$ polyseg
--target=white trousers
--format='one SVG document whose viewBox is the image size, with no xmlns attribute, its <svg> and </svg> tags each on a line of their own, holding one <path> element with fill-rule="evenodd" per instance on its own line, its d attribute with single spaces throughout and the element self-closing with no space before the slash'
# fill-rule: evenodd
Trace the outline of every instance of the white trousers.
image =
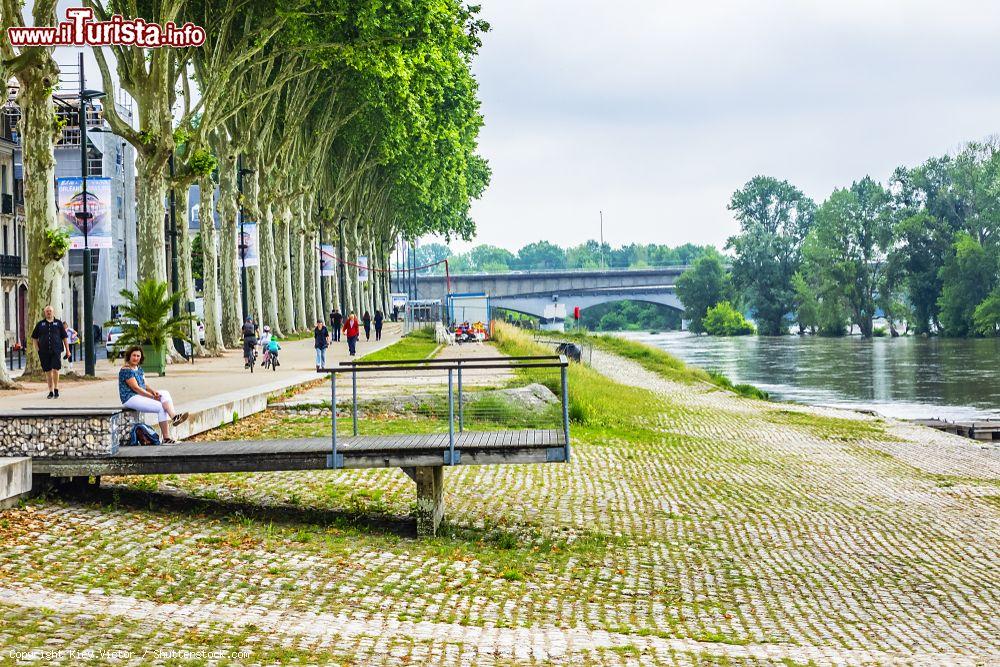
<svg viewBox="0 0 1000 667">
<path fill-rule="evenodd" d="M 171 402 L 170 394 L 164 390 L 160 390 L 160 400 L 144 396 L 134 395 L 127 400 L 122 406 L 139 412 L 148 413 L 157 413 L 157 422 L 165 422 L 171 419 L 165 409 L 164 404 Z"/>
</svg>

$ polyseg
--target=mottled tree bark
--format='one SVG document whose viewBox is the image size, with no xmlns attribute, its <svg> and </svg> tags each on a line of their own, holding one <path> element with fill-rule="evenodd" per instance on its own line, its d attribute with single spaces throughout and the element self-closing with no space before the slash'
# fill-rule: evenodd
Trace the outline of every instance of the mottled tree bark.
<svg viewBox="0 0 1000 667">
<path fill-rule="evenodd" d="M 225 348 L 222 335 L 218 273 L 218 256 L 217 249 L 218 235 L 215 228 L 213 199 L 214 187 L 211 176 L 205 176 L 200 183 L 201 202 L 199 212 L 202 246 L 203 272 L 203 292 L 205 335 L 205 353 L 215 356 L 219 355 Z"/>
<path fill-rule="evenodd" d="M 196 294 L 192 269 L 192 239 L 189 230 L 188 204 L 189 206 L 188 186 L 182 185 L 174 188 L 176 224 L 177 228 L 177 245 L 179 276 L 179 288 L 182 295 L 181 311 L 185 312 L 187 303 L 195 301 Z M 192 344 L 193 353 L 198 356 L 205 356 L 205 349 L 201 344 L 195 328 Z"/>
<path fill-rule="evenodd" d="M 219 282 L 221 296 L 221 323 L 223 344 L 231 349 L 241 347 L 240 333 L 242 319 L 241 312 L 241 280 L 238 247 L 238 214 L 236 168 L 236 158 L 231 142 L 226 138 L 220 138 L 214 143 L 219 162 L 220 193 L 218 205 L 221 227 L 221 233 L 219 255 Z"/>
<path fill-rule="evenodd" d="M 33 64 L 18 72 L 17 76 L 20 86 L 17 99 L 21 111 L 20 130 L 22 134 L 25 201 L 28 287 L 26 321 L 29 328 L 43 317 L 43 310 L 48 305 L 52 305 L 58 317 L 65 317 L 63 282 L 65 268 L 63 259 L 53 259 L 46 233 L 59 230 L 56 206 L 53 140 L 57 130 L 50 86 L 55 86 L 59 75 L 58 68 L 50 56 L 38 57 Z M 25 375 L 42 371 L 35 345 L 28 340 Z M 90 331 L 82 335 L 92 335 Z"/>
<path fill-rule="evenodd" d="M 167 282 L 165 236 L 164 231 L 165 215 L 164 202 L 166 190 L 165 183 L 165 167 L 160 159 L 146 155 L 140 149 L 136 159 L 137 177 L 136 193 L 137 199 L 137 265 L 138 281 L 151 279 L 161 282 Z"/>
<path fill-rule="evenodd" d="M 278 272 L 277 280 L 279 320 L 284 331 L 289 333 L 295 330 L 295 324 L 290 253 L 290 237 L 292 221 L 292 215 L 291 210 L 287 203 L 283 201 L 279 209 L 280 217 L 275 229 Z"/>
<path fill-rule="evenodd" d="M 278 314 L 276 278 L 277 255 L 276 257 L 273 225 L 272 206 L 268 203 L 261 201 L 260 206 L 261 219 L 260 224 L 260 242 L 263 322 L 271 326 L 274 333 L 280 337 L 284 336 Z"/>
</svg>

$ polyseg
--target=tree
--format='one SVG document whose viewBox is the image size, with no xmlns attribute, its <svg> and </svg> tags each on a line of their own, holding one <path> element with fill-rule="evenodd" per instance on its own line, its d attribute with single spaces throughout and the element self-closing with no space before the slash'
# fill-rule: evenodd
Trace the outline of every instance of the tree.
<svg viewBox="0 0 1000 667">
<path fill-rule="evenodd" d="M 894 264 L 901 277 L 901 282 L 906 291 L 912 314 L 912 324 L 916 333 L 930 333 L 932 324 L 938 323 L 939 309 L 937 303 L 942 287 L 940 272 L 952 244 L 951 239 L 953 233 L 945 221 L 922 210 L 901 220 L 896 224 L 894 234 L 897 243 L 890 255 L 890 263 Z"/>
<path fill-rule="evenodd" d="M 792 280 L 792 285 L 795 292 L 795 306 L 796 319 L 800 333 L 809 332 L 815 334 L 820 323 L 820 303 L 814 288 L 809 283 L 801 271 L 794 273 Z"/>
<path fill-rule="evenodd" d="M 846 189 L 835 190 L 818 210 L 813 231 L 816 242 L 808 245 L 811 270 L 820 271 L 821 281 L 837 290 L 850 311 L 852 320 L 860 329 L 863 337 L 871 337 L 873 330 L 872 320 L 876 312 L 880 292 L 891 298 L 892 284 L 886 279 L 887 257 L 893 241 L 893 228 L 890 213 L 891 196 L 883 187 L 868 176 Z"/>
<path fill-rule="evenodd" d="M 732 265 L 732 280 L 750 307 L 762 335 L 779 335 L 786 331 L 786 316 L 795 306 L 795 291 L 792 284 L 792 277 L 799 268 L 802 242 L 812 224 L 815 211 L 815 203 L 789 182 L 758 175 L 733 194 L 729 205 L 741 227 L 741 232 L 728 240 L 726 247 L 735 253 Z"/>
<path fill-rule="evenodd" d="M 515 266 L 519 270 L 531 270 L 564 269 L 566 265 L 566 252 L 560 247 L 547 241 L 538 241 L 524 246 L 519 250 Z"/>
<path fill-rule="evenodd" d="M 938 302 L 941 326 L 946 336 L 965 336 L 976 332 L 977 328 L 975 317 L 977 307 L 987 298 L 996 282 L 997 263 L 977 239 L 967 232 L 959 232 L 941 271 L 942 289 Z M 987 321 L 987 314 L 991 308 L 988 304 L 980 314 L 980 326 Z"/>
<path fill-rule="evenodd" d="M 421 273 L 444 273 L 444 269 L 443 264 L 437 266 L 437 263 L 449 258 L 452 254 L 450 248 L 446 245 L 439 243 L 430 243 L 421 245 L 416 248 L 416 267 L 426 266 L 430 268 L 422 270 Z"/>
<path fill-rule="evenodd" d="M 710 335 L 719 336 L 736 336 L 753 334 L 755 330 L 752 324 L 737 310 L 727 301 L 722 301 L 709 308 L 703 320 L 704 331 Z"/>
<path fill-rule="evenodd" d="M 702 322 L 707 310 L 726 297 L 726 276 L 720 256 L 716 253 L 702 256 L 678 278 L 676 288 L 677 294 L 685 308 L 685 316 L 690 320 L 689 329 L 696 334 L 704 331 Z"/>
</svg>

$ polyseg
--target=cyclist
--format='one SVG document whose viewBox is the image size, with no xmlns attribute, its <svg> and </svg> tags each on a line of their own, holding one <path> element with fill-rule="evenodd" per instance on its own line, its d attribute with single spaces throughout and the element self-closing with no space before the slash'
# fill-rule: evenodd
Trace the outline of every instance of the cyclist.
<svg viewBox="0 0 1000 667">
<path fill-rule="evenodd" d="M 269 362 L 269 355 L 268 344 L 272 336 L 271 328 L 267 325 L 262 326 L 262 334 L 259 340 L 259 344 L 262 352 L 262 367 L 266 367 Z"/>
<path fill-rule="evenodd" d="M 267 350 L 272 368 L 276 370 L 280 363 L 278 359 L 280 347 L 276 336 L 271 336 L 268 343 Z"/>
<path fill-rule="evenodd" d="M 243 343 L 243 350 L 245 362 L 245 368 L 250 368 L 253 359 L 253 355 L 257 341 L 257 327 L 252 317 L 247 317 L 242 329 Z"/>
</svg>

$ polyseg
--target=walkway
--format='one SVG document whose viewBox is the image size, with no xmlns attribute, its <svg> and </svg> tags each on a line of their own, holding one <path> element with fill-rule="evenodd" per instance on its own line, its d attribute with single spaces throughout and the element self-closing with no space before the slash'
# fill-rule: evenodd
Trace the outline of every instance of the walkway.
<svg viewBox="0 0 1000 667">
<path fill-rule="evenodd" d="M 264 409 L 268 397 L 282 392 L 286 389 L 323 379 L 315 373 L 313 338 L 283 342 L 278 371 L 264 370 L 258 366 L 253 374 L 244 369 L 242 350 L 231 350 L 216 358 L 196 359 L 194 363 L 168 364 L 166 376 L 147 375 L 147 383 L 155 388 L 169 391 L 178 410 L 192 412 L 192 420 L 176 432 L 183 438 L 217 426 L 224 421 L 230 421 L 235 413 L 241 418 Z M 89 381 L 78 380 L 61 383 L 59 400 L 48 400 L 44 383 L 28 383 L 22 391 L 0 392 L 0 409 L 76 407 L 116 407 L 120 405 L 118 394 L 117 376 L 121 361 L 111 364 L 102 360 L 97 366 L 98 379 Z M 401 336 L 401 325 L 387 322 L 380 342 L 360 340 L 357 352 L 362 355 L 394 343 Z M 327 365 L 349 358 L 346 340 L 334 344 L 327 352 Z"/>
</svg>

